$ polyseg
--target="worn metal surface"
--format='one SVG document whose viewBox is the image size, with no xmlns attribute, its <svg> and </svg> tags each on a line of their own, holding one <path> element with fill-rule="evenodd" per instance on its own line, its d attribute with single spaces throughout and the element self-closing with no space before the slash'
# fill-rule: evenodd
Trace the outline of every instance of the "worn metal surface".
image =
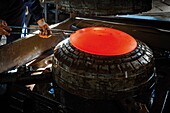
<svg viewBox="0 0 170 113">
<path fill-rule="evenodd" d="M 80 15 L 88 15 L 92 16 L 101 15 L 109 15 L 124 14 L 128 14 L 144 12 L 150 10 L 152 7 L 152 0 L 56 0 L 58 5 L 59 5 L 59 9 L 63 10 L 65 12 L 71 13 L 69 12 L 75 12 Z"/>
<path fill-rule="evenodd" d="M 21 39 L 17 40 L 12 43 L 5 45 L 1 46 L 0 49 L 0 73 L 4 72 L 12 68 L 14 68 L 22 65 L 32 60 L 37 58 L 41 55 L 46 51 L 52 49 L 61 41 L 63 40 L 63 35 L 62 33 L 55 36 L 50 36 L 52 37 L 45 39 L 47 38 L 41 38 L 37 35 L 28 35 L 28 36 Z M 70 19 L 68 19 L 60 23 L 53 25 L 50 26 L 50 28 L 60 28 L 67 29 L 67 27 L 62 27 L 66 25 L 65 24 L 69 25 L 69 22 L 73 20 Z"/>
<path fill-rule="evenodd" d="M 133 51 L 126 54 L 114 56 L 106 56 L 91 54 L 82 51 L 77 49 L 70 44 L 69 37 L 58 44 L 55 49 L 54 54 L 54 60 L 53 67 L 54 77 L 58 85 L 65 90 L 73 94 L 89 99 L 103 99 L 124 98 L 128 96 L 133 96 L 141 92 L 145 89 L 148 89 L 148 87 L 152 86 L 155 78 L 154 64 L 154 60 L 152 50 L 145 44 L 137 40 L 138 46 Z"/>
</svg>

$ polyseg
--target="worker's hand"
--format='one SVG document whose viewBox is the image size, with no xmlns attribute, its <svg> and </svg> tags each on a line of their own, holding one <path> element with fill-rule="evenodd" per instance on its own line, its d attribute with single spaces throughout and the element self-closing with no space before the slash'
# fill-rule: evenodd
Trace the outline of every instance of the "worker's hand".
<svg viewBox="0 0 170 113">
<path fill-rule="evenodd" d="M 0 19 L 0 35 L 8 35 L 9 36 L 11 34 L 8 32 L 13 30 L 7 25 L 6 21 Z"/>
<path fill-rule="evenodd" d="M 39 35 L 41 38 L 48 38 L 52 35 L 52 31 L 50 29 L 48 24 L 46 23 L 44 19 L 39 19 L 41 20 L 37 20 L 39 21 L 37 22 L 40 29 L 41 29 Z"/>
</svg>

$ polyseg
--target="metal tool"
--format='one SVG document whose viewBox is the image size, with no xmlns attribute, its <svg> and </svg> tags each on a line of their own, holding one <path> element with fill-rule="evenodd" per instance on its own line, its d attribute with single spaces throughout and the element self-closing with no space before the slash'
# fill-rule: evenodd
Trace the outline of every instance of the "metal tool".
<svg viewBox="0 0 170 113">
<path fill-rule="evenodd" d="M 25 32 L 27 33 L 19 32 L 10 32 L 10 34 L 23 34 L 27 35 L 32 34 L 34 35 L 35 33 L 35 35 L 40 33 L 38 32 Z M 59 33 L 52 33 L 51 35 L 53 36 L 61 34 L 61 32 L 57 32 Z"/>
<path fill-rule="evenodd" d="M 52 35 L 56 35 L 62 32 L 67 33 L 71 33 L 75 31 L 69 30 L 55 29 L 46 29 L 52 31 Z M 42 29 L 37 27 L 35 28 L 28 27 L 14 26 L 9 26 L 10 28 L 15 29 L 24 29 L 33 30 L 37 30 L 37 31 Z M 25 34 L 25 33 L 19 32 L 11 32 L 11 34 Z M 30 33 L 26 33 L 27 34 L 40 34 L 36 32 L 28 32 Z"/>
</svg>

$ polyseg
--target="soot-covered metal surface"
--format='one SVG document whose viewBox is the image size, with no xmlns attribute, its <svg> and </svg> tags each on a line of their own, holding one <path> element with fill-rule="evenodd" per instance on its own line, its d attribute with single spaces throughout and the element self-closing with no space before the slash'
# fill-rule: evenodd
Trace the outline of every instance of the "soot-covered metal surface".
<svg viewBox="0 0 170 113">
<path fill-rule="evenodd" d="M 133 14 L 138 13 L 145 12 L 151 9 L 152 7 L 152 0 L 57 0 L 57 4 L 59 5 L 59 9 L 60 9 L 65 12 L 69 13 L 74 12 L 78 14 L 79 15 L 89 15 L 93 16 L 100 15 L 108 15 L 125 14 Z"/>
</svg>

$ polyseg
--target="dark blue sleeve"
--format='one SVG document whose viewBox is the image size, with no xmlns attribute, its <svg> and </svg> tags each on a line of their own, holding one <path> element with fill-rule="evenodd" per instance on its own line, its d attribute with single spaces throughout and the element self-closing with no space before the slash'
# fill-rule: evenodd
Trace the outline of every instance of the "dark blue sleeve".
<svg viewBox="0 0 170 113">
<path fill-rule="evenodd" d="M 39 21 L 38 20 L 43 18 L 44 16 L 43 8 L 42 5 L 39 0 L 28 0 L 26 4 L 28 7 L 30 13 L 33 17 L 35 20 L 35 21 Z"/>
</svg>

